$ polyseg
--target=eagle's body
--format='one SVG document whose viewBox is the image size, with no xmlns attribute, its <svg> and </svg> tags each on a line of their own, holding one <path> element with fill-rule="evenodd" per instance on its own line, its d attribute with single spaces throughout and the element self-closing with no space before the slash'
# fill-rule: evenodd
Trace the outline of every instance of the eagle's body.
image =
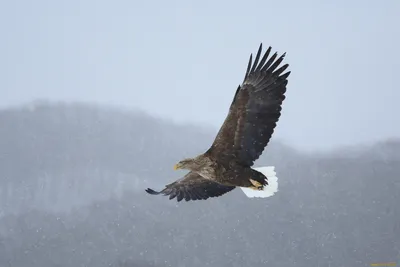
<svg viewBox="0 0 400 267">
<path fill-rule="evenodd" d="M 234 160 L 227 159 L 226 161 L 215 158 L 210 153 L 206 152 L 206 153 L 200 155 L 193 159 L 194 164 L 191 170 L 195 172 L 205 179 L 212 181 L 215 181 L 223 185 L 231 186 L 250 187 L 254 185 L 247 179 L 243 179 L 243 177 L 251 177 L 262 184 L 266 177 L 257 171 L 249 167 L 244 166 L 238 163 Z"/>
<path fill-rule="evenodd" d="M 245 194 L 250 197 L 267 197 L 277 191 L 277 179 L 272 168 L 267 167 L 255 169 L 251 168 L 255 161 L 259 158 L 270 139 L 281 114 L 281 105 L 285 97 L 287 81 L 290 72 L 283 73 L 288 66 L 288 63 L 278 68 L 284 57 L 285 53 L 275 61 L 277 53 L 268 58 L 271 51 L 270 46 L 260 61 L 262 46 L 261 44 L 253 65 L 251 54 L 244 81 L 237 89 L 230 107 L 229 112 L 212 145 L 206 152 L 193 158 L 185 159 L 175 165 L 175 169 L 186 169 L 191 170 L 184 177 L 168 185 L 160 193 L 148 188 L 147 193 L 155 195 L 160 194 L 169 195 L 170 199 L 177 197 L 177 201 L 203 199 L 220 196 L 238 187 L 242 188 Z M 271 177 L 274 184 L 269 184 Z"/>
</svg>

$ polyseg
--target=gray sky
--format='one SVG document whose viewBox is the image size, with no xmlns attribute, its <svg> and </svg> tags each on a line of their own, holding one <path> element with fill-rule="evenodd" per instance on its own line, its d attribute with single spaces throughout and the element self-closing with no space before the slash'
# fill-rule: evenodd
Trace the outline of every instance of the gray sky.
<svg viewBox="0 0 400 267">
<path fill-rule="evenodd" d="M 237 85 L 242 81 L 250 54 L 257 51 L 260 41 L 266 47 L 270 45 L 279 53 L 288 52 L 285 61 L 290 64 L 291 74 L 282 116 L 274 136 L 302 149 L 324 149 L 339 145 L 358 144 L 390 137 L 400 137 L 399 116 L 400 112 L 398 75 L 400 75 L 400 2 L 396 0 L 374 1 L 299 1 L 295 0 L 281 1 L 132 1 L 72 0 L 66 1 L 16 1 L 0 2 L 0 106 L 5 107 L 24 103 L 40 98 L 71 101 L 76 100 L 96 102 L 128 107 L 138 107 L 155 114 L 176 120 L 210 125 L 217 129 L 224 120 Z"/>
</svg>

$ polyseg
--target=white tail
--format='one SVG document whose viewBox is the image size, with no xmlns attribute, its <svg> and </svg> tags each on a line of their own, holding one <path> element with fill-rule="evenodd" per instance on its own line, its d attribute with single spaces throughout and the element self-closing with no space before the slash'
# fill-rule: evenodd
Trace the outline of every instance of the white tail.
<svg viewBox="0 0 400 267">
<path fill-rule="evenodd" d="M 263 190 L 255 190 L 248 188 L 244 187 L 240 187 L 243 191 L 246 196 L 250 198 L 258 197 L 259 198 L 266 198 L 274 195 L 278 190 L 278 179 L 276 175 L 275 168 L 274 166 L 268 166 L 264 167 L 254 168 L 256 170 L 260 172 L 265 175 L 268 179 L 268 185 L 265 186 Z"/>
</svg>

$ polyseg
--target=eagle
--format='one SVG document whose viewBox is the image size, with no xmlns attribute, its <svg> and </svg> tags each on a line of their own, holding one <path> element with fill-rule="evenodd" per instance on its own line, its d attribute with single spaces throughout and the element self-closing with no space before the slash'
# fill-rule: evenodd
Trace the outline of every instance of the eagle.
<svg viewBox="0 0 400 267">
<path fill-rule="evenodd" d="M 183 199 L 187 201 L 204 200 L 214 197 L 219 197 L 238 187 L 242 189 L 245 195 L 250 198 L 256 197 L 265 198 L 273 195 L 279 190 L 274 166 L 253 168 L 254 162 L 260 157 L 271 138 L 280 116 L 288 82 L 290 71 L 286 71 L 288 64 L 280 65 L 285 56 L 286 52 L 279 57 L 277 51 L 271 56 L 271 46 L 267 49 L 262 57 L 262 44 L 261 42 L 253 64 L 253 54 L 250 54 L 246 72 L 243 81 L 236 90 L 227 115 L 212 144 L 206 152 L 195 157 L 183 159 L 173 166 L 175 170 L 181 169 L 189 171 L 185 176 L 165 186 L 164 190 L 158 191 L 148 188 L 144 191 L 152 195 L 160 195 L 169 196 L 170 200 L 175 198 L 179 202 Z"/>
</svg>

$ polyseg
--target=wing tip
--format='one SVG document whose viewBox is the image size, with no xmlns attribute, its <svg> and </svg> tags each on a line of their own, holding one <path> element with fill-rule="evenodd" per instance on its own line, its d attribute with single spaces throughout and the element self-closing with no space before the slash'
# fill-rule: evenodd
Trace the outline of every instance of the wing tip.
<svg viewBox="0 0 400 267">
<path fill-rule="evenodd" d="M 270 69 L 274 69 L 279 66 L 279 65 L 283 60 L 286 56 L 286 52 L 282 53 L 276 61 L 276 59 L 278 56 L 278 51 L 275 51 L 270 57 L 270 54 L 272 50 L 272 46 L 268 46 L 267 50 L 264 52 L 264 56 L 259 63 L 259 58 L 260 58 L 263 46 L 263 44 L 261 41 L 255 59 L 253 63 L 253 53 L 250 54 L 250 56 L 244 80 L 246 80 L 249 76 L 250 75 L 255 72 L 260 71 L 264 72 L 269 70 Z"/>
<path fill-rule="evenodd" d="M 144 190 L 149 194 L 153 195 L 157 195 L 161 193 L 159 192 L 158 192 L 150 188 L 148 188 Z"/>
</svg>

